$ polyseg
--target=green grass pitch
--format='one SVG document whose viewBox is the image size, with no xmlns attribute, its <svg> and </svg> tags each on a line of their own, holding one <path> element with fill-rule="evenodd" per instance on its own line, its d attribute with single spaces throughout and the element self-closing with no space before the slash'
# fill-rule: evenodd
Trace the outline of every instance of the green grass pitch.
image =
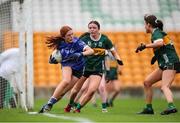
<svg viewBox="0 0 180 123">
<path fill-rule="evenodd" d="M 91 123 L 102 122 L 180 122 L 180 114 L 179 112 L 175 114 L 165 116 L 161 116 L 160 113 L 163 110 L 167 107 L 167 102 L 163 99 L 154 99 L 153 104 L 154 109 L 156 114 L 152 115 L 141 115 L 135 114 L 140 111 L 141 111 L 144 105 L 144 99 L 140 98 L 134 98 L 128 99 L 130 98 L 126 99 L 117 99 L 114 103 L 114 107 L 110 108 L 108 108 L 108 112 L 106 113 L 102 113 L 101 110 L 101 104 L 99 100 L 98 103 L 98 107 L 93 107 L 90 102 L 83 108 L 79 114 L 75 113 L 64 113 L 63 109 L 65 106 L 67 102 L 68 101 L 64 99 L 57 103 L 49 113 L 51 115 L 52 113 L 52 116 L 48 116 L 41 114 L 29 114 L 26 112 L 20 109 L 0 109 L 0 122 L 82 122 L 87 122 Z M 38 112 L 41 107 L 47 100 L 36 100 L 35 103 L 35 107 L 33 111 L 34 112 Z M 180 109 L 180 99 L 175 99 L 175 104 L 178 109 Z"/>
</svg>

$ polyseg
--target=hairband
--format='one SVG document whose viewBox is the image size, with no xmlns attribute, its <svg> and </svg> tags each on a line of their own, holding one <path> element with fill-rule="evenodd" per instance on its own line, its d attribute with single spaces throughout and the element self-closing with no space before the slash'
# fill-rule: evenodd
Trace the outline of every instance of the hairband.
<svg viewBox="0 0 180 123">
<path fill-rule="evenodd" d="M 156 18 L 155 23 L 159 23 L 157 21 L 159 20 L 157 19 Z"/>
</svg>

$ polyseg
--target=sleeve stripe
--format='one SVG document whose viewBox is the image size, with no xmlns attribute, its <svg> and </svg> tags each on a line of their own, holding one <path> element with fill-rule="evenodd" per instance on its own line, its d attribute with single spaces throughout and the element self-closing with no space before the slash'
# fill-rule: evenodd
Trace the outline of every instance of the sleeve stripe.
<svg viewBox="0 0 180 123">
<path fill-rule="evenodd" d="M 116 49 L 113 47 L 109 50 L 112 51 Z"/>
<path fill-rule="evenodd" d="M 152 41 L 155 43 L 161 41 L 163 41 L 163 39 L 159 39 Z"/>
</svg>

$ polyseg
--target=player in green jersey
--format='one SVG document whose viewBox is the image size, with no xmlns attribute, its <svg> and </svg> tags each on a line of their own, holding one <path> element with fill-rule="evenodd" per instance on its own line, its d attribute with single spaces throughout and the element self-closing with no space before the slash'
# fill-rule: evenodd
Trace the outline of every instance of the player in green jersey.
<svg viewBox="0 0 180 123">
<path fill-rule="evenodd" d="M 151 64 L 154 64 L 157 60 L 159 68 L 155 69 L 151 74 L 150 73 L 144 81 L 144 87 L 146 98 L 146 106 L 143 111 L 138 114 L 154 114 L 154 112 L 152 106 L 152 85 L 161 80 L 162 80 L 161 87 L 162 92 L 163 92 L 168 103 L 168 108 L 160 113 L 162 114 L 160 115 L 166 115 L 177 112 L 177 110 L 173 102 L 173 95 L 170 89 L 170 87 L 172 83 L 179 68 L 178 66 L 179 64 L 179 59 L 175 50 L 175 48 L 168 34 L 163 31 L 163 24 L 161 20 L 158 20 L 156 16 L 152 15 L 145 15 L 144 17 L 146 33 L 151 33 L 151 43 L 147 44 L 142 43 L 137 47 L 136 51 L 137 53 L 147 48 L 149 48 L 153 49 L 154 55 L 154 56 L 151 61 Z"/>
<path fill-rule="evenodd" d="M 89 79 L 89 84 L 86 93 L 80 97 L 78 104 L 77 104 L 75 112 L 80 112 L 80 109 L 84 106 L 85 106 L 87 102 L 91 99 L 94 93 L 95 93 L 99 86 L 103 73 L 103 67 L 105 55 L 105 50 L 110 50 L 117 61 L 119 65 L 123 65 L 123 63 L 119 56 L 117 52 L 114 48 L 112 43 L 108 37 L 107 36 L 100 33 L 100 26 L 99 22 L 95 21 L 91 21 L 88 25 L 89 32 L 82 35 L 80 39 L 82 40 L 90 47 L 94 50 L 94 54 L 86 57 L 86 63 L 83 75 L 73 88 L 71 92 L 70 101 L 68 105 L 65 109 L 65 112 L 69 112 L 69 110 L 74 102 L 74 99 L 82 86 L 82 85 L 87 78 Z"/>
<path fill-rule="evenodd" d="M 122 73 L 122 69 L 118 66 L 117 62 L 111 53 L 112 52 L 108 52 L 107 56 L 106 57 L 105 63 L 106 69 L 106 83 L 107 99 L 107 104 L 109 107 L 113 107 L 113 102 L 115 98 L 116 98 L 120 91 L 120 80 L 118 80 L 118 75 Z"/>
</svg>

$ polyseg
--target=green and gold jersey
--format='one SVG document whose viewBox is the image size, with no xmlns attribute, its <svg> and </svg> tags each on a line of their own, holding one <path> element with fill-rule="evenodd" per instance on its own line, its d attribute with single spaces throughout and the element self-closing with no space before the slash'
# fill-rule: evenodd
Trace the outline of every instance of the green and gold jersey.
<svg viewBox="0 0 180 123">
<path fill-rule="evenodd" d="M 157 28 L 157 30 L 156 28 L 152 34 L 151 40 L 153 44 L 155 42 L 159 39 L 163 39 L 163 41 L 164 45 L 162 47 L 154 49 L 154 53 L 158 61 L 158 63 L 159 65 L 169 63 L 175 63 L 179 61 L 179 59 L 176 52 L 172 41 L 168 35 L 164 32 Z"/>
<path fill-rule="evenodd" d="M 106 36 L 102 34 L 100 36 L 99 40 L 96 41 L 91 38 L 89 33 L 87 33 L 79 38 L 82 40 L 90 47 L 94 50 L 94 54 L 86 57 L 86 60 L 85 71 L 88 71 L 93 72 L 94 71 L 102 73 L 103 69 L 104 62 L 105 56 L 105 50 L 109 50 L 114 47 L 113 46 L 113 45 L 110 39 Z"/>
<path fill-rule="evenodd" d="M 112 68 L 117 68 L 118 66 L 117 60 L 115 58 L 109 50 L 106 56 L 106 59 L 109 64 L 108 63 L 108 67 L 111 69 Z"/>
<path fill-rule="evenodd" d="M 112 53 L 108 51 L 108 54 L 106 56 L 107 67 L 108 67 L 106 71 L 106 75 L 105 73 L 106 77 L 106 79 L 109 80 L 117 80 L 118 78 L 118 71 L 117 73 L 118 65 L 117 60 L 115 58 L 112 54 Z"/>
</svg>

